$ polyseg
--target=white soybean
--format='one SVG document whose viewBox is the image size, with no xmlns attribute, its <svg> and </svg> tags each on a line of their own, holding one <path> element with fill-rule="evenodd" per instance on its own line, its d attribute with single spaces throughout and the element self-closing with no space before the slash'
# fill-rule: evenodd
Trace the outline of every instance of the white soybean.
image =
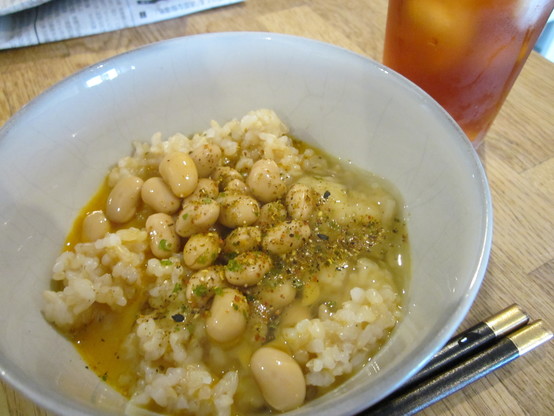
<svg viewBox="0 0 554 416">
<path fill-rule="evenodd" d="M 213 299 L 209 315 L 206 321 L 206 330 L 209 337 L 214 340 L 221 343 L 226 343 L 234 341 L 242 335 L 246 329 L 248 309 L 247 301 L 243 294 L 237 290 L 230 288 L 224 288 L 221 294 L 216 294 Z"/>
<path fill-rule="evenodd" d="M 219 266 L 212 266 L 196 272 L 191 276 L 187 284 L 186 291 L 186 298 L 193 307 L 200 307 L 205 306 L 210 299 L 214 296 L 214 289 L 221 286 L 223 282 L 224 276 L 223 268 Z"/>
<path fill-rule="evenodd" d="M 286 280 L 277 284 L 276 286 L 268 285 L 267 288 L 264 284 L 260 289 L 259 299 L 262 303 L 274 309 L 281 309 L 293 302 L 296 296 L 296 290 L 293 285 L 289 280 Z"/>
<path fill-rule="evenodd" d="M 146 221 L 145 227 L 150 239 L 150 248 L 154 256 L 158 258 L 167 258 L 180 250 L 180 240 L 178 235 L 176 234 L 174 225 L 175 223 L 173 219 L 170 215 L 163 213 L 157 213 L 149 216 Z"/>
<path fill-rule="evenodd" d="M 190 155 L 196 166 L 198 171 L 198 176 L 202 178 L 208 177 L 221 162 L 222 154 L 221 148 L 215 144 L 208 143 L 197 147 L 190 153 Z"/>
<path fill-rule="evenodd" d="M 260 390 L 257 385 L 257 383 L 253 377 L 245 377 L 240 380 L 237 388 L 235 397 L 241 397 L 241 408 L 248 409 L 261 409 L 267 405 L 262 395 Z"/>
<path fill-rule="evenodd" d="M 225 186 L 224 191 L 227 192 L 243 194 L 247 194 L 249 193 L 249 189 L 247 185 L 245 184 L 243 180 L 239 179 L 233 179 Z"/>
<path fill-rule="evenodd" d="M 210 198 L 199 198 L 197 199 L 188 200 L 183 203 L 183 208 L 178 215 L 176 222 L 176 230 L 177 234 L 183 237 L 189 237 L 197 233 L 206 231 L 217 222 L 220 214 L 220 206 L 216 201 Z"/>
<path fill-rule="evenodd" d="M 262 234 L 258 226 L 247 226 L 245 227 L 237 227 L 226 237 L 223 250 L 226 252 L 242 253 L 247 251 L 258 250 L 261 244 Z"/>
<path fill-rule="evenodd" d="M 90 213 L 84 218 L 81 232 L 83 241 L 88 242 L 93 242 L 105 236 L 105 234 L 109 232 L 111 228 L 110 223 L 103 212 L 104 211 L 98 210 Z"/>
<path fill-rule="evenodd" d="M 209 266 L 213 264 L 217 258 L 221 250 L 222 245 L 222 241 L 217 233 L 206 233 L 204 234 L 196 234 L 190 237 L 183 248 L 183 260 L 186 266 L 194 270 L 198 270 Z"/>
<path fill-rule="evenodd" d="M 220 211 L 219 220 L 225 227 L 234 228 L 241 226 L 247 226 L 255 223 L 259 216 L 260 208 L 258 202 L 251 196 L 239 194 L 225 194 L 224 196 L 218 199 L 220 206 Z"/>
<path fill-rule="evenodd" d="M 296 326 L 295 325 L 299 322 L 305 319 L 311 319 L 310 310 L 308 306 L 304 305 L 300 302 L 296 302 L 289 305 L 284 311 L 281 315 L 280 320 L 280 329 Z"/>
<path fill-rule="evenodd" d="M 282 179 L 280 170 L 276 162 L 270 159 L 260 159 L 254 163 L 248 175 L 246 182 L 252 193 L 256 198 L 265 203 L 277 200 L 286 193 L 286 182 Z"/>
<path fill-rule="evenodd" d="M 188 154 L 181 152 L 174 152 L 164 156 L 159 165 L 159 171 L 161 176 L 171 189 L 176 196 L 182 198 L 189 196 L 193 192 L 197 185 L 198 181 L 198 172 L 195 164 L 193 160 Z"/>
<path fill-rule="evenodd" d="M 286 195 L 285 202 L 288 213 L 293 219 L 300 220 L 308 220 L 315 207 L 316 199 L 315 192 L 309 186 L 302 184 L 294 184 L 289 190 Z"/>
<path fill-rule="evenodd" d="M 257 251 L 251 251 L 249 252 L 242 253 L 229 261 L 225 269 L 225 277 L 228 282 L 234 285 L 247 287 L 257 284 L 272 267 L 272 260 L 266 253 Z"/>
<path fill-rule="evenodd" d="M 128 176 L 119 180 L 109 194 L 106 204 L 106 217 L 111 221 L 117 223 L 124 223 L 132 219 L 136 212 L 140 198 L 141 189 L 143 184 L 143 180 L 135 176 Z"/>
<path fill-rule="evenodd" d="M 214 171 L 210 177 L 217 182 L 220 190 L 223 191 L 227 187 L 230 182 L 234 180 L 238 180 L 242 181 L 243 179 L 242 175 L 236 170 L 228 166 L 218 166 Z"/>
<path fill-rule="evenodd" d="M 214 199 L 218 196 L 219 192 L 218 186 L 216 182 L 212 179 L 208 178 L 200 178 L 196 187 L 192 194 L 187 197 L 183 202 L 185 203 L 193 199 L 199 199 L 210 198 Z"/>
<path fill-rule="evenodd" d="M 142 201 L 151 207 L 157 212 L 172 214 L 176 212 L 180 207 L 181 199 L 174 195 L 170 188 L 161 177 L 153 177 L 146 180 L 142 186 L 141 193 Z"/>
<path fill-rule="evenodd" d="M 273 227 L 268 230 L 262 240 L 262 246 L 265 250 L 278 255 L 284 254 L 292 251 L 300 247 L 307 241 L 311 234 L 310 226 L 304 222 L 296 220 L 292 220 L 290 221 L 282 222 Z"/>
<path fill-rule="evenodd" d="M 260 214 L 256 224 L 263 228 L 268 228 L 286 220 L 287 216 L 287 211 L 284 205 L 279 201 L 275 201 L 268 203 L 264 204 L 260 209 Z"/>
<path fill-rule="evenodd" d="M 288 411 L 296 408 L 303 404 L 306 394 L 306 385 L 303 373 L 299 365 L 291 356 L 284 352 L 275 348 L 269 347 L 263 347 L 254 352 L 251 358 L 250 365 L 252 372 L 265 400 L 270 406 L 279 411 Z"/>
</svg>

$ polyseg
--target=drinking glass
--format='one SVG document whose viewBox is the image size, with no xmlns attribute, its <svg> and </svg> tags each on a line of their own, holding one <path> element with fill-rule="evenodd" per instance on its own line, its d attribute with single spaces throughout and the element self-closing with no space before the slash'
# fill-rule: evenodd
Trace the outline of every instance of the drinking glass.
<svg viewBox="0 0 554 416">
<path fill-rule="evenodd" d="M 458 123 L 477 149 L 503 103 L 554 8 L 554 0 L 389 0 L 387 23 L 383 60 L 385 64 L 419 85 L 444 107 Z"/>
</svg>

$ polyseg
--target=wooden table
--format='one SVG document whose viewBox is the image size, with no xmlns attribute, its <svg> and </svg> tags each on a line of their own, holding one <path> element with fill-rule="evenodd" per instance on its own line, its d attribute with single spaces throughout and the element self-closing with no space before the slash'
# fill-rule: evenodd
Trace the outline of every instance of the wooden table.
<svg viewBox="0 0 554 416">
<path fill-rule="evenodd" d="M 491 258 L 484 284 L 462 327 L 468 327 L 511 303 L 518 303 L 535 319 L 542 318 L 551 330 L 554 326 L 554 65 L 533 52 L 479 152 L 490 181 L 494 207 L 494 234 Z M 386 0 L 248 0 L 244 3 L 155 24 L 89 37 L 14 50 L 0 51 L 0 126 L 25 104 L 47 88 L 76 71 L 103 59 L 155 41 L 199 33 L 229 31 L 267 31 L 299 35 L 329 42 L 359 52 L 377 60 L 381 60 L 386 16 Z M 554 415 L 554 343 L 549 343 L 422 412 L 426 415 L 516 415 L 545 416 Z M 41 409 L 4 384 L 0 384 L 0 415 L 43 416 L 52 414 Z"/>
</svg>

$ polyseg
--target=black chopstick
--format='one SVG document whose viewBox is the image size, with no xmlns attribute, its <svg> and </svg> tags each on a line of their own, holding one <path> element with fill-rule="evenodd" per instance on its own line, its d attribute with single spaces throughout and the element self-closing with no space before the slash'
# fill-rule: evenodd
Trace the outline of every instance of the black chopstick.
<svg viewBox="0 0 554 416">
<path fill-rule="evenodd" d="M 543 322 L 539 320 L 534 323 L 526 326 L 503 338 L 490 347 L 483 350 L 443 372 L 406 389 L 402 389 L 360 414 L 366 416 L 410 416 L 451 394 L 519 357 L 551 339 L 553 334 L 543 326 Z"/>
<path fill-rule="evenodd" d="M 426 366 L 404 384 L 403 388 L 416 384 L 438 373 L 443 369 L 453 365 L 469 355 L 489 345 L 498 339 L 512 332 L 528 323 L 529 319 L 528 315 L 517 305 L 513 304 L 456 336 L 449 341 L 426 365 Z"/>
</svg>

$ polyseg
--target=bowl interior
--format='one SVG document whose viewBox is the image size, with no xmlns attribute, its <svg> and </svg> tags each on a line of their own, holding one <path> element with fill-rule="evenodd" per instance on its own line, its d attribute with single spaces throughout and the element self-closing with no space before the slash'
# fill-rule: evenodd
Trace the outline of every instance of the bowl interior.
<svg viewBox="0 0 554 416">
<path fill-rule="evenodd" d="M 297 137 L 390 180 L 398 188 L 406 205 L 413 274 L 406 296 L 405 317 L 386 346 L 364 370 L 336 390 L 294 412 L 299 415 L 317 411 L 321 415 L 351 414 L 378 400 L 416 371 L 452 334 L 465 316 L 476 294 L 484 274 L 490 248 L 492 222 L 489 191 L 483 170 L 469 142 L 443 110 L 421 90 L 386 68 L 359 55 L 323 43 L 281 35 L 257 33 L 230 33 L 188 37 L 159 43 L 117 57 L 84 70 L 37 97 L 5 125 L 0 133 L 0 372 L 8 382 L 45 407 L 63 414 L 120 414 L 126 402 L 90 372 L 72 346 L 49 325 L 40 314 L 41 292 L 49 286 L 50 270 L 76 214 L 95 191 L 112 163 L 131 152 L 131 140 L 147 140 L 158 130 L 165 136 L 179 131 L 188 134 L 205 129 L 212 118 L 222 123 L 259 107 L 275 110 Z"/>
</svg>

